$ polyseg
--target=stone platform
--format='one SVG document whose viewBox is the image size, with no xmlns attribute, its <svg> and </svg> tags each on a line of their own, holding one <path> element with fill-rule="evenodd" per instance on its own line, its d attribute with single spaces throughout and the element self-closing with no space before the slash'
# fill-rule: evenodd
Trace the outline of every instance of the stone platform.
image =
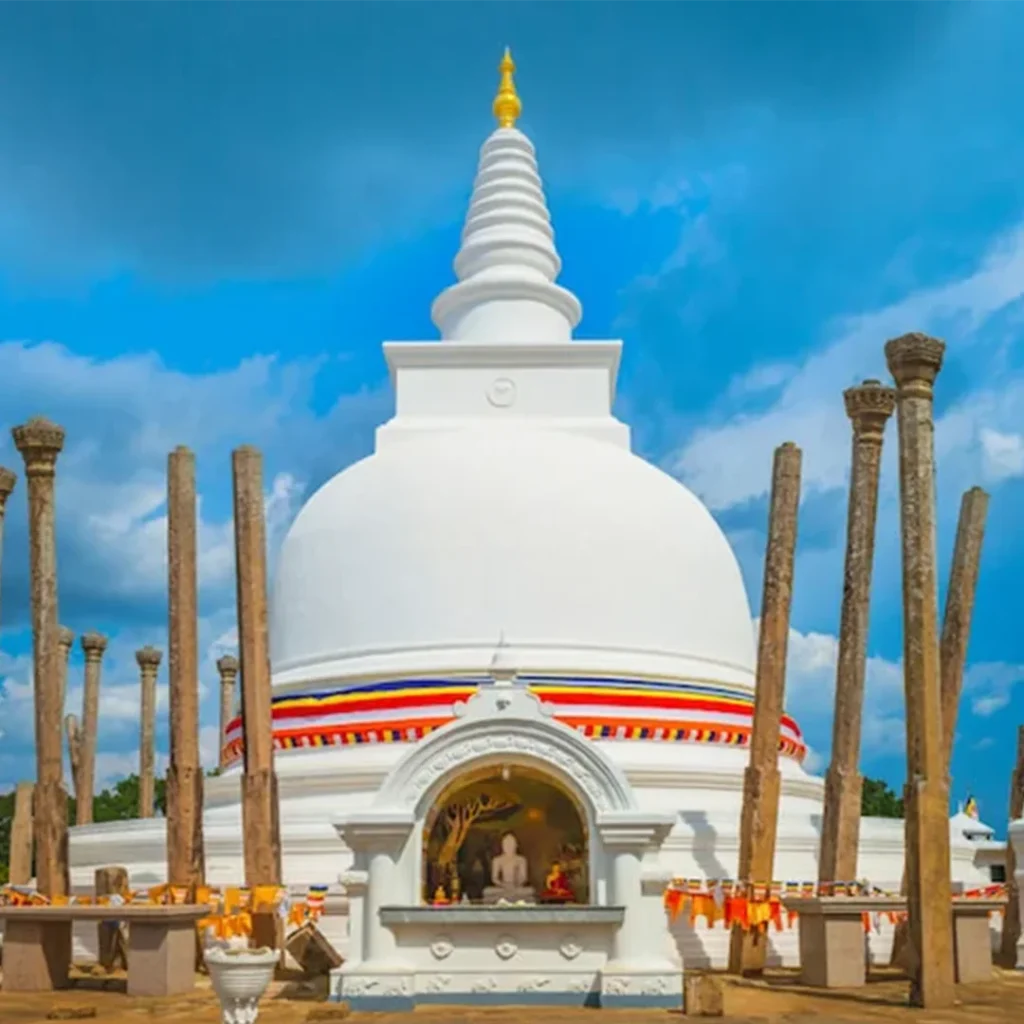
<svg viewBox="0 0 1024 1024">
<path fill-rule="evenodd" d="M 409 1010 L 424 1004 L 515 1005 L 597 1007 L 682 1007 L 682 971 L 667 964 L 626 963 L 612 959 L 613 942 L 626 914 L 625 908 L 613 906 L 384 906 L 379 911 L 379 923 L 394 936 L 394 953 L 386 964 L 347 964 L 332 974 L 332 999 L 349 1002 L 353 1009 L 380 1011 Z"/>
</svg>

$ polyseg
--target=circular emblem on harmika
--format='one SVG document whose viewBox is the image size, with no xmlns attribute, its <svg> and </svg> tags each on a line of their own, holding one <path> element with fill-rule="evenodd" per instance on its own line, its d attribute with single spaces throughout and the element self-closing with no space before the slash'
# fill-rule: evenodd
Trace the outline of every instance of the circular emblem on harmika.
<svg viewBox="0 0 1024 1024">
<path fill-rule="evenodd" d="M 515 382 L 509 378 L 503 377 L 493 381 L 487 389 L 487 399 L 494 407 L 507 408 L 515 403 L 517 391 Z"/>
<path fill-rule="evenodd" d="M 502 960 L 507 960 L 514 956 L 518 950 L 518 945 L 514 937 L 506 934 L 499 937 L 495 944 L 495 952 Z"/>
<path fill-rule="evenodd" d="M 582 951 L 582 946 L 574 935 L 571 934 L 564 937 L 560 944 L 559 949 L 562 956 L 568 960 L 574 960 Z"/>
<path fill-rule="evenodd" d="M 448 957 L 454 950 L 454 942 L 448 935 L 437 935 L 431 942 L 430 947 L 430 951 L 434 958 L 438 960 L 442 960 Z"/>
</svg>

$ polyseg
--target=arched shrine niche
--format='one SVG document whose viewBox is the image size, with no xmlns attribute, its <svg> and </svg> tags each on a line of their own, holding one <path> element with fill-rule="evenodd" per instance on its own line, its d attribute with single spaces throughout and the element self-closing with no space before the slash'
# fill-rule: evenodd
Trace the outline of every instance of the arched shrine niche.
<svg viewBox="0 0 1024 1024">
<path fill-rule="evenodd" d="M 491 765 L 462 773 L 439 793 L 424 822 L 422 898 L 428 903 L 449 902 L 494 903 L 499 902 L 590 903 L 589 840 L 586 815 L 577 799 L 560 781 L 535 767 Z"/>
</svg>

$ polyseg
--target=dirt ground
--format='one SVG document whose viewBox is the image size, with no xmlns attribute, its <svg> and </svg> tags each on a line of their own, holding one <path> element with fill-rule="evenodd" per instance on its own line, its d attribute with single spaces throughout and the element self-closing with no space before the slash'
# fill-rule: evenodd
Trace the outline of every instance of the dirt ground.
<svg viewBox="0 0 1024 1024">
<path fill-rule="evenodd" d="M 1024 1018 L 1024 974 L 996 970 L 990 983 L 959 988 L 959 1006 L 946 1012 L 907 1009 L 907 981 L 894 975 L 876 975 L 865 989 L 812 993 L 800 987 L 794 972 L 776 971 L 758 983 L 728 979 L 726 994 L 726 1020 L 738 1024 L 767 1024 L 776 1020 L 793 1024 L 902 1021 L 911 1024 L 1019 1024 Z M 221 1017 L 207 978 L 199 976 L 195 993 L 172 999 L 129 999 L 125 993 L 123 977 L 102 978 L 75 971 L 72 987 L 62 992 L 30 995 L 0 994 L 0 1024 L 25 1024 L 50 1020 L 93 1019 L 109 1024 L 142 1024 L 149 1018 L 169 1024 L 217 1024 Z M 345 1008 L 324 1002 L 325 988 L 293 981 L 275 982 L 261 1005 L 260 1024 L 325 1024 L 344 1017 Z M 352 1020 L 376 1024 L 523 1024 L 524 1008 L 434 1007 L 418 1009 L 411 1014 L 352 1014 Z M 681 1015 L 668 1011 L 529 1009 L 530 1024 L 669 1024 Z"/>
</svg>

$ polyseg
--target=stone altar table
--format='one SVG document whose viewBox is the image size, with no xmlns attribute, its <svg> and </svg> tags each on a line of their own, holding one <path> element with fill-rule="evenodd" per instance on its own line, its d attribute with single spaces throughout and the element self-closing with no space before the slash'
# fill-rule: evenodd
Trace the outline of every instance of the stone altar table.
<svg viewBox="0 0 1024 1024">
<path fill-rule="evenodd" d="M 71 959 L 71 925 L 81 921 L 122 921 L 128 923 L 128 994 L 134 996 L 162 996 L 182 994 L 192 990 L 194 983 L 196 922 L 210 914 L 209 906 L 191 905 L 154 906 L 129 904 L 121 906 L 74 906 L 7 907 L 0 910 L 3 923 L 3 991 L 47 991 L 66 987 Z"/>
<path fill-rule="evenodd" d="M 906 911 L 906 900 L 901 897 L 835 897 L 796 897 L 783 900 L 784 907 L 799 914 L 799 941 L 802 982 L 808 986 L 825 988 L 860 987 L 866 983 L 866 954 L 862 914 L 902 912 Z M 992 970 L 992 954 L 989 922 L 990 914 L 1005 907 L 1006 900 L 965 897 L 952 897 L 956 982 L 961 983 L 989 980 Z"/>
</svg>

